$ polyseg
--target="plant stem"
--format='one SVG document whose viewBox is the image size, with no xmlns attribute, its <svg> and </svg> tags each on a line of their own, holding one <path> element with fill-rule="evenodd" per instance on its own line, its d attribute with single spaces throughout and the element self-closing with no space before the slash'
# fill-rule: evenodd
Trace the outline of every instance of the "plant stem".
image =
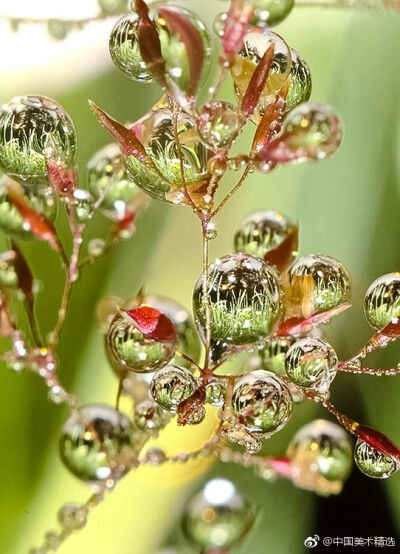
<svg viewBox="0 0 400 554">
<path fill-rule="evenodd" d="M 205 365 L 204 369 L 207 370 L 210 364 L 211 340 L 211 307 L 209 291 L 209 241 L 206 234 L 205 223 L 202 226 L 203 254 L 203 273 L 202 294 L 205 311 L 205 344 L 206 348 L 205 357 Z"/>
</svg>

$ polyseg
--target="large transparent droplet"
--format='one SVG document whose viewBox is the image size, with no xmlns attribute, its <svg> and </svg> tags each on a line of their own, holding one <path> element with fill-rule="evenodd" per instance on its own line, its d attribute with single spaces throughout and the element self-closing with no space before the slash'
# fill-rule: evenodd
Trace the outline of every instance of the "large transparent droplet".
<svg viewBox="0 0 400 554">
<path fill-rule="evenodd" d="M 42 96 L 19 96 L 12 99 L 8 104 L 4 104 L 0 111 L 0 169 L 12 178 L 27 186 L 42 185 L 48 183 L 45 157 L 49 154 L 70 167 L 74 162 L 76 153 L 76 132 L 71 118 L 59 104 L 52 99 Z"/>
<path fill-rule="evenodd" d="M 177 204 L 185 202 L 184 183 L 191 196 L 204 185 L 207 172 L 207 150 L 201 142 L 194 125 L 187 115 L 181 114 L 178 117 L 176 130 L 173 114 L 169 108 L 160 108 L 152 111 L 137 122 L 133 127 L 137 136 L 154 162 L 156 169 L 142 163 L 133 156 L 126 157 L 126 166 L 129 179 L 153 198 L 163 201 Z M 180 148 L 175 139 L 175 129 L 179 137 Z M 181 169 L 181 154 L 183 159 L 183 177 Z"/>
<path fill-rule="evenodd" d="M 274 32 L 265 29 L 263 30 L 251 30 L 245 35 L 244 44 L 238 55 L 235 57 L 231 67 L 231 73 L 235 86 L 236 97 L 240 101 L 246 91 L 256 67 L 267 50 L 273 45 L 275 54 L 272 64 L 270 73 L 256 109 L 254 113 L 251 117 L 251 120 L 258 123 L 266 109 L 274 100 L 276 95 L 289 77 L 291 66 L 291 56 L 289 47 L 283 39 Z"/>
<path fill-rule="evenodd" d="M 197 127 L 201 140 L 208 146 L 212 148 L 222 148 L 230 145 L 238 132 L 239 126 L 239 115 L 237 110 L 233 105 L 228 102 L 219 101 L 206 104 L 201 110 L 197 123 Z"/>
<path fill-rule="evenodd" d="M 328 392 L 331 383 L 336 376 L 338 360 L 337 356 L 331 345 L 324 341 L 314 338 L 308 337 L 296 341 L 289 349 L 285 357 L 285 370 L 287 375 L 295 385 L 301 388 L 308 389 L 324 394 Z"/>
<path fill-rule="evenodd" d="M 164 409 L 172 413 L 175 413 L 180 403 L 193 394 L 197 387 L 197 380 L 189 370 L 185 368 L 173 365 L 169 365 L 161 369 L 155 373 L 151 382 L 150 389 L 151 394 L 155 402 Z"/>
<path fill-rule="evenodd" d="M 289 289 L 290 300 L 293 304 L 301 306 L 304 316 L 308 317 L 313 314 L 323 312 L 334 308 L 350 301 L 351 297 L 351 279 L 345 267 L 339 262 L 331 257 L 323 255 L 309 255 L 300 258 L 293 264 L 289 270 L 289 275 L 290 291 Z"/>
<path fill-rule="evenodd" d="M 121 220 L 125 218 L 129 209 L 130 204 L 139 192 L 139 188 L 132 182 L 128 178 L 125 167 L 124 160 L 119 147 L 117 143 L 112 143 L 105 146 L 94 155 L 88 163 L 87 182 L 88 189 L 96 201 L 101 197 L 104 197 L 100 206 L 101 211 L 107 216 L 114 220 Z"/>
<path fill-rule="evenodd" d="M 235 413 L 244 423 L 247 430 L 253 433 L 262 433 L 268 437 L 282 429 L 287 422 L 292 412 L 293 402 L 289 389 L 285 382 L 280 378 L 271 372 L 259 370 L 250 373 L 240 378 L 235 385 L 232 398 L 232 405 Z"/>
<path fill-rule="evenodd" d="M 312 81 L 310 68 L 302 56 L 295 50 L 290 48 L 292 63 L 289 76 L 289 80 L 290 82 L 286 98 L 286 111 L 290 111 L 300 104 L 308 101 L 311 95 L 312 87 Z"/>
<path fill-rule="evenodd" d="M 143 432 L 156 433 L 164 427 L 168 421 L 168 417 L 165 411 L 161 409 L 158 405 L 151 400 L 144 400 L 144 401 L 135 406 L 133 420 L 136 428 Z"/>
<path fill-rule="evenodd" d="M 65 465 L 75 476 L 86 482 L 94 482 L 121 476 L 127 471 L 128 465 L 132 458 L 133 434 L 131 422 L 127 417 L 110 406 L 98 404 L 92 404 L 80 408 L 71 415 L 64 425 L 60 441 L 60 454 Z"/>
<path fill-rule="evenodd" d="M 201 491 L 191 497 L 184 508 L 182 523 L 184 532 L 189 541 L 203 550 L 221 550 L 229 549 L 241 540 L 247 533 L 253 524 L 255 517 L 255 512 L 253 508 L 238 491 L 233 483 L 224 479 L 213 479 L 206 484 Z"/>
<path fill-rule="evenodd" d="M 377 279 L 371 284 L 366 293 L 364 300 L 364 310 L 367 321 L 375 330 L 381 330 L 389 324 L 400 317 L 400 272 L 394 272 L 382 276 Z"/>
<path fill-rule="evenodd" d="M 254 0 L 253 5 L 253 14 L 250 20 L 251 25 L 261 28 L 270 27 L 276 25 L 284 20 L 289 14 L 293 8 L 294 4 L 294 0 Z"/>
<path fill-rule="evenodd" d="M 140 82 L 152 82 L 152 77 L 143 60 L 140 52 L 138 34 L 138 24 L 139 18 L 135 12 L 124 16 L 116 23 L 111 33 L 109 44 L 110 55 L 115 65 L 133 80 Z M 190 70 L 188 54 L 185 45 L 181 40 L 179 34 L 170 32 L 165 20 L 154 13 L 153 15 L 161 45 L 162 55 L 166 63 L 167 72 L 181 90 L 188 91 L 190 83 Z M 211 52 L 211 38 L 202 20 L 192 11 L 179 7 L 173 6 L 176 11 L 193 25 L 201 36 L 204 52 L 204 61 L 203 72 L 208 71 Z"/>
<path fill-rule="evenodd" d="M 236 252 L 243 252 L 264 259 L 265 255 L 279 246 L 297 227 L 287 216 L 277 211 L 259 211 L 251 214 L 247 217 L 236 227 L 234 235 L 234 244 Z M 293 252 L 293 259 L 297 253 Z"/>
<path fill-rule="evenodd" d="M 114 369 L 118 372 L 122 372 L 131 371 L 139 373 L 146 373 L 153 372 L 167 364 L 173 358 L 176 348 L 176 340 L 171 340 L 157 341 L 146 337 L 134 324 L 132 318 L 124 312 L 118 312 L 114 317 L 109 327 L 106 337 L 106 343 L 107 351 Z"/>
<path fill-rule="evenodd" d="M 386 455 L 359 439 L 358 438 L 354 451 L 354 457 L 357 467 L 368 477 L 381 479 L 388 478 L 400 469 L 400 462 Z"/>
<path fill-rule="evenodd" d="M 217 259 L 209 268 L 208 289 L 208 295 L 210 300 L 211 338 L 214 346 L 216 358 L 218 349 L 222 352 L 231 346 L 247 345 L 256 343 L 267 337 L 278 320 L 282 311 L 282 293 L 276 272 L 261 260 L 243 253 L 237 253 Z M 196 324 L 204 340 L 206 323 L 206 305 L 203 293 L 203 275 L 201 275 L 195 286 L 193 300 L 193 308 Z"/>
<path fill-rule="evenodd" d="M 353 448 L 348 433 L 338 424 L 322 419 L 318 419 L 302 427 L 295 435 L 288 446 L 287 455 L 291 461 L 293 479 L 297 486 L 314 491 L 321 495 L 338 494 L 342 490 L 343 484 L 349 475 L 352 467 L 353 459 Z"/>
</svg>

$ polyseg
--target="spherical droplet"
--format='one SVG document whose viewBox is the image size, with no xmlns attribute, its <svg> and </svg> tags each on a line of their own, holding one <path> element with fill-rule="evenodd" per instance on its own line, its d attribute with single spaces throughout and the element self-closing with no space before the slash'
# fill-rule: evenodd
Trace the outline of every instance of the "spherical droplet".
<svg viewBox="0 0 400 554">
<path fill-rule="evenodd" d="M 83 507 L 78 504 L 69 503 L 62 506 L 58 512 L 57 516 L 59 522 L 65 529 L 72 530 L 81 529 L 86 525 L 87 521 L 87 511 Z"/>
<path fill-rule="evenodd" d="M 174 414 L 178 406 L 181 402 L 193 394 L 197 387 L 197 380 L 190 371 L 185 368 L 174 365 L 170 365 L 158 370 L 154 375 L 150 387 L 151 394 L 155 402 L 164 409 Z"/>
<path fill-rule="evenodd" d="M 133 438 L 133 432 L 131 422 L 127 417 L 110 406 L 98 404 L 93 404 L 82 407 L 71 415 L 64 425 L 60 442 L 60 451 L 62 460 L 68 469 L 77 477 L 84 481 L 95 482 L 110 478 L 116 470 L 119 477 L 128 471 L 126 466 L 130 461 L 132 456 Z"/>
<path fill-rule="evenodd" d="M 224 36 L 225 26 L 228 16 L 229 15 L 225 12 L 221 12 L 214 18 L 213 25 L 213 29 L 216 35 L 220 37 L 221 38 Z"/>
<path fill-rule="evenodd" d="M 319 160 L 330 156 L 334 154 L 340 145 L 342 138 L 342 130 L 340 121 L 337 115 L 327 105 L 312 103 L 303 103 L 288 113 L 283 123 L 282 130 L 282 134 L 284 138 L 285 159 L 291 159 L 299 163 L 311 160 Z"/>
<path fill-rule="evenodd" d="M 102 13 L 106 15 L 116 15 L 122 13 L 126 11 L 127 5 L 127 0 L 98 0 L 98 4 L 100 8 Z"/>
<path fill-rule="evenodd" d="M 250 373 L 240 378 L 236 383 L 233 391 L 232 404 L 235 414 L 244 421 L 247 430 L 252 433 L 260 433 L 269 436 L 280 430 L 287 422 L 292 412 L 293 402 L 290 392 L 285 382 L 273 373 L 262 370 L 258 370 Z"/>
<path fill-rule="evenodd" d="M 109 44 L 110 54 L 115 65 L 133 80 L 140 82 L 152 82 L 152 77 L 143 60 L 140 52 L 138 36 L 138 24 L 139 18 L 135 12 L 124 16 L 117 21 L 111 33 Z M 161 44 L 162 57 L 165 61 L 168 74 L 181 90 L 186 91 L 190 88 L 190 72 L 189 59 L 185 44 L 180 38 L 179 33 L 171 33 L 165 19 L 153 13 L 154 20 Z M 194 12 L 175 6 L 174 10 L 192 24 L 201 36 L 204 52 L 204 60 L 203 71 L 208 70 L 211 53 L 211 38 L 204 23 Z"/>
<path fill-rule="evenodd" d="M 212 148 L 221 148 L 229 146 L 235 137 L 239 128 L 239 116 L 238 112 L 233 105 L 228 102 L 217 101 L 205 105 L 201 110 L 197 123 L 197 127 L 201 140 L 208 146 Z"/>
<path fill-rule="evenodd" d="M 289 14 L 293 8 L 294 4 L 294 0 L 253 0 L 254 9 L 253 14 L 250 20 L 251 25 L 261 28 L 270 27 L 276 25 L 284 20 Z"/>
<path fill-rule="evenodd" d="M 271 66 L 271 70 L 264 89 L 254 113 L 250 118 L 253 122 L 258 123 L 266 109 L 274 100 L 276 95 L 289 77 L 291 66 L 291 56 L 289 47 L 283 39 L 277 34 L 266 29 L 264 30 L 251 30 L 245 36 L 243 46 L 238 55 L 235 57 L 231 66 L 231 72 L 235 87 L 236 96 L 240 101 L 246 91 L 256 67 L 269 47 L 274 46 L 274 58 Z"/>
<path fill-rule="evenodd" d="M 210 405 L 219 407 L 223 405 L 225 401 L 225 398 L 227 390 L 227 384 L 226 380 L 220 379 L 211 379 L 206 386 L 206 400 Z"/>
<path fill-rule="evenodd" d="M 52 99 L 42 96 L 21 96 L 13 98 L 8 104 L 3 105 L 0 111 L 0 169 L 9 176 L 25 185 L 42 185 L 48 183 L 45 156 L 46 149 L 51 148 L 55 153 L 58 160 L 70 166 L 74 163 L 76 151 L 76 132 L 72 120 L 62 107 Z"/>
<path fill-rule="evenodd" d="M 139 192 L 139 188 L 132 182 L 128 178 L 120 148 L 116 143 L 110 143 L 98 151 L 91 159 L 88 164 L 87 181 L 88 189 L 96 201 L 101 197 L 103 197 L 100 207 L 101 212 L 112 220 L 122 220 L 126 216 L 130 205 Z"/>
<path fill-rule="evenodd" d="M 296 50 L 290 49 L 292 61 L 289 77 L 290 82 L 286 98 L 286 112 L 290 111 L 300 104 L 308 101 L 311 95 L 312 87 L 312 81 L 310 68 L 302 56 L 301 56 Z"/>
<path fill-rule="evenodd" d="M 367 321 L 375 330 L 381 330 L 390 323 L 400 318 L 400 273 L 394 272 L 382 276 L 377 279 L 371 284 L 366 293 L 364 300 L 364 310 Z"/>
<path fill-rule="evenodd" d="M 162 429 L 168 421 L 168 418 L 163 410 L 155 403 L 151 400 L 144 400 L 144 401 L 135 406 L 133 420 L 136 428 L 142 431 L 153 433 Z"/>
<path fill-rule="evenodd" d="M 252 506 L 243 497 L 232 483 L 224 479 L 213 479 L 206 484 L 201 491 L 190 498 L 184 509 L 182 524 L 185 535 L 190 541 L 203 550 L 222 550 L 229 549 L 244 537 L 254 523 L 255 513 Z"/>
<path fill-rule="evenodd" d="M 0 180 L 0 230 L 9 235 L 24 239 L 29 239 L 34 236 L 30 230 L 29 225 L 25 222 L 20 214 L 12 204 L 7 195 L 8 177 L 4 176 Z M 53 221 L 57 212 L 57 205 L 53 197 L 45 191 L 41 192 L 28 189 L 27 196 L 31 206 L 37 211 L 44 214 L 48 220 Z"/>
<path fill-rule="evenodd" d="M 166 462 L 167 461 L 167 457 L 164 451 L 161 449 L 157 447 L 152 447 L 147 450 L 145 454 L 145 461 L 151 465 L 156 466 L 160 465 Z"/>
<path fill-rule="evenodd" d="M 309 255 L 298 259 L 289 270 L 289 277 L 291 301 L 302 305 L 307 312 L 306 316 L 316 313 L 327 311 L 350 301 L 351 297 L 351 279 L 345 267 L 339 262 L 332 257 L 321 255 Z"/>
<path fill-rule="evenodd" d="M 175 340 L 166 340 L 162 342 L 147 338 L 142 332 L 138 330 L 130 316 L 123 312 L 118 312 L 114 317 L 109 327 L 106 337 L 106 347 L 114 368 L 122 372 L 127 370 L 139 373 L 144 373 L 153 372 L 167 364 L 173 358 L 176 348 L 176 344 Z"/>
<path fill-rule="evenodd" d="M 104 252 L 104 251 L 106 244 L 104 240 L 99 238 L 95 238 L 91 240 L 90 239 L 88 246 L 88 252 L 90 256 L 94 258 L 98 258 L 101 257 Z"/>
<path fill-rule="evenodd" d="M 140 139 L 157 170 L 142 163 L 133 156 L 126 157 L 126 167 L 129 178 L 139 187 L 152 197 L 162 201 L 178 204 L 185 202 L 181 169 L 181 153 L 183 158 L 183 169 L 186 186 L 193 192 L 200 188 L 207 173 L 207 150 L 201 142 L 195 129 L 194 124 L 185 114 L 179 114 L 177 122 L 177 130 L 181 147 L 175 142 L 175 124 L 173 115 L 170 109 L 161 108 L 152 111 L 137 122 L 134 126 L 136 136 Z"/>
<path fill-rule="evenodd" d="M 337 356 L 331 345 L 324 341 L 314 338 L 308 337 L 296 341 L 289 349 L 285 357 L 285 370 L 287 375 L 295 385 L 301 388 L 313 390 L 325 394 L 329 391 L 330 384 L 336 376 L 338 360 Z"/>
<path fill-rule="evenodd" d="M 205 235 L 207 239 L 212 240 L 216 238 L 218 234 L 218 232 L 216 228 L 214 223 L 208 223 L 205 230 Z"/>
<path fill-rule="evenodd" d="M 88 191 L 81 189 L 75 189 L 73 193 L 73 202 L 74 204 L 76 217 L 79 222 L 84 223 L 90 220 L 93 215 L 94 203 L 92 195 Z"/>
<path fill-rule="evenodd" d="M 281 213 L 276 211 L 259 211 L 251 214 L 247 217 L 236 227 L 234 235 L 234 244 L 236 252 L 243 252 L 264 259 L 265 255 L 279 246 L 297 227 L 288 217 Z M 297 253 L 293 252 L 293 259 Z"/>
<path fill-rule="evenodd" d="M 261 260 L 243 253 L 237 253 L 217 259 L 209 268 L 208 288 L 210 301 L 211 329 L 211 337 L 214 344 L 225 345 L 225 349 L 231 345 L 241 345 L 252 344 L 266 338 L 281 315 L 282 303 L 282 294 L 276 272 Z M 193 309 L 197 326 L 203 337 L 205 336 L 206 316 L 206 306 L 203 294 L 203 275 L 201 275 L 195 286 L 193 300 Z"/>
<path fill-rule="evenodd" d="M 390 477 L 392 475 L 400 469 L 400 462 L 386 455 L 359 439 L 358 438 L 354 452 L 354 458 L 357 466 L 363 473 L 369 477 L 382 479 Z"/>
<path fill-rule="evenodd" d="M 288 350 L 295 340 L 295 337 L 282 337 L 275 339 L 267 340 L 258 351 L 263 369 L 274 372 L 279 375 L 285 374 L 285 356 Z"/>
<path fill-rule="evenodd" d="M 338 494 L 341 490 L 344 482 L 349 475 L 352 467 L 352 445 L 348 433 L 338 424 L 326 420 L 320 419 L 303 426 L 295 435 L 288 446 L 287 455 L 291 461 L 293 478 L 297 486 L 315 491 L 320 494 Z"/>
<path fill-rule="evenodd" d="M 53 19 L 48 21 L 47 27 L 50 37 L 55 40 L 63 40 L 67 37 L 70 30 L 70 26 L 67 21 L 62 20 L 58 19 Z"/>
<path fill-rule="evenodd" d="M 0 284 L 7 288 L 14 288 L 18 286 L 18 275 L 15 267 L 16 253 L 12 250 L 11 250 L 0 253 Z"/>
</svg>

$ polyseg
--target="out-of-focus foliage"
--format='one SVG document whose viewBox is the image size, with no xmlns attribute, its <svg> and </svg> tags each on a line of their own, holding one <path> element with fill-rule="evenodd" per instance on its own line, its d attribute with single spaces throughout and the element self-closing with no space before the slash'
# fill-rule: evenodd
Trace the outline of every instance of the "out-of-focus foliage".
<svg viewBox="0 0 400 554">
<path fill-rule="evenodd" d="M 301 223 L 301 254 L 316 252 L 330 254 L 343 262 L 352 274 L 354 290 L 353 309 L 340 316 L 328 330 L 329 339 L 343 358 L 353 353 L 371 333 L 363 317 L 361 303 L 368 286 L 377 276 L 400 268 L 400 181 L 396 155 L 399 149 L 399 52 L 398 43 L 399 19 L 391 15 L 296 9 L 279 29 L 291 46 L 300 51 L 310 65 L 313 77 L 312 100 L 328 102 L 342 115 L 346 132 L 342 147 L 332 159 L 313 165 L 282 168 L 268 176 L 254 173 L 217 222 L 219 236 L 212 244 L 212 258 L 232 251 L 232 234 L 236 222 L 255 209 L 278 209 Z M 60 351 L 60 374 L 66 385 L 74 390 L 82 403 L 112 400 L 116 383 L 103 354 L 101 337 L 96 327 L 94 310 L 97 299 L 106 293 L 129 297 L 144 283 L 150 292 L 170 296 L 189 306 L 193 284 L 201 270 L 200 228 L 189 209 L 153 203 L 137 222 L 137 235 L 100 262 L 89 268 L 76 288 Z M 84 500 L 90 492 L 65 471 L 58 458 L 58 431 L 65 415 L 64 408 L 48 405 L 44 385 L 35 376 L 13 374 L 2 367 L 0 372 L 1 444 L 0 468 L 2 499 L 0 510 L 0 552 L 18 553 L 39 542 L 46 529 L 54 527 L 56 510 L 63 502 Z M 91 518 L 88 527 L 71 539 L 60 551 L 67 553 L 79 552 L 151 554 L 177 519 L 185 492 L 184 485 L 199 476 L 200 468 L 192 468 L 193 475 L 185 475 L 184 465 L 173 472 L 152 475 L 150 469 L 128 476 Z M 250 472 L 225 465 L 211 470 L 231 477 L 261 508 L 257 528 L 236 552 L 302 552 L 304 537 L 319 531 L 312 525 L 314 496 L 285 482 L 269 483 L 257 481 Z M 56 97 L 73 117 L 79 133 L 79 158 L 83 180 L 86 160 L 109 139 L 88 110 L 86 98 L 91 97 L 119 119 L 132 121 L 147 111 L 158 94 L 157 87 L 132 84 L 115 70 Z M 400 377 L 375 378 L 340 376 L 332 388 L 336 405 L 351 416 L 358 417 L 357 406 L 364 403 L 366 421 L 399 442 Z M 61 292 L 62 274 L 55 256 L 45 245 L 30 243 L 24 249 L 44 288 L 39 297 L 38 315 L 43 329 L 49 330 Z M 282 452 L 297 428 L 321 411 L 307 404 L 296 407 L 296 418 L 266 445 L 266 452 Z M 400 511 L 400 481 L 397 475 L 390 482 L 381 484 L 389 493 L 395 515 Z M 374 357 L 377 367 L 389 366 L 400 359 L 400 348 L 392 347 Z M 177 431 L 169 430 L 168 440 L 179 452 Z M 33 91 L 51 96 L 53 91 L 40 89 Z M 363 480 L 367 495 L 370 480 Z"/>
</svg>

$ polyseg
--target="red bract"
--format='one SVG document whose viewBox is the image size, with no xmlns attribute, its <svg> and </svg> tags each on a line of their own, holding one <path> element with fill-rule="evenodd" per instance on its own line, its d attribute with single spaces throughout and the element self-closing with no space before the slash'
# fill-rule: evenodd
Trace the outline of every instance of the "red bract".
<svg viewBox="0 0 400 554">
<path fill-rule="evenodd" d="M 264 88 L 270 72 L 271 66 L 274 56 L 274 45 L 271 45 L 266 51 L 254 71 L 242 100 L 241 107 L 241 111 L 244 117 L 247 118 L 254 112 Z"/>
<path fill-rule="evenodd" d="M 400 461 L 400 448 L 395 445 L 388 437 L 379 431 L 364 425 L 359 425 L 355 431 L 358 438 L 380 452 L 385 455 L 393 458 Z"/>
<path fill-rule="evenodd" d="M 247 31 L 253 11 L 252 7 L 244 4 L 243 0 L 232 0 L 225 24 L 222 40 L 222 46 L 225 58 L 229 61 L 239 52 L 243 44 L 244 37 Z"/>
<path fill-rule="evenodd" d="M 114 119 L 108 114 L 100 108 L 93 102 L 89 99 L 89 106 L 99 121 L 110 133 L 121 146 L 123 151 L 127 155 L 132 155 L 144 164 L 148 160 L 148 156 L 143 145 L 136 136 L 134 129 L 129 129 Z"/>
<path fill-rule="evenodd" d="M 22 253 L 17 246 L 14 241 L 11 242 L 12 248 L 15 254 L 14 266 L 18 279 L 18 285 L 19 289 L 23 292 L 27 300 L 30 302 L 32 301 L 33 277 L 30 269 Z"/>
<path fill-rule="evenodd" d="M 275 266 L 280 273 L 287 269 L 293 257 L 293 252 L 297 251 L 298 247 L 298 230 L 296 227 L 285 239 L 278 247 L 270 251 L 265 255 L 264 260 L 271 265 Z"/>
<path fill-rule="evenodd" d="M 196 89 L 199 80 L 201 76 L 204 60 L 204 51 L 203 42 L 200 33 L 192 23 L 185 17 L 181 14 L 178 8 L 171 6 L 161 6 L 158 11 L 159 14 L 166 22 L 171 31 L 178 36 L 184 45 L 187 53 L 190 71 L 190 87 L 188 92 L 193 95 Z"/>
<path fill-rule="evenodd" d="M 391 342 L 399 338 L 400 334 L 400 318 L 389 323 L 385 328 L 378 332 L 374 334 L 370 342 L 372 343 L 374 347 L 378 347 L 382 348 L 386 346 Z"/>
<path fill-rule="evenodd" d="M 144 334 L 146 338 L 161 342 L 173 341 L 176 340 L 176 333 L 175 328 L 171 320 L 165 315 L 157 309 L 147 306 L 141 306 L 125 312 L 134 322 L 138 330 Z"/>
<path fill-rule="evenodd" d="M 61 194 L 71 195 L 76 187 L 77 180 L 77 176 L 75 168 L 67 168 L 63 165 L 60 165 L 57 161 L 53 160 L 47 160 L 46 164 L 49 181 L 54 191 Z"/>
<path fill-rule="evenodd" d="M 177 409 L 178 419 L 178 425 L 185 425 L 190 421 L 190 416 L 203 409 L 204 405 L 206 401 L 206 390 L 203 384 L 195 390 L 193 394 L 184 400 L 179 404 Z"/>
<path fill-rule="evenodd" d="M 149 16 L 149 9 L 146 3 L 142 0 L 135 0 L 135 5 L 136 11 L 139 17 L 138 30 L 138 39 L 140 52 L 144 62 L 145 62 L 148 70 L 158 83 L 163 87 L 167 85 L 166 80 L 166 73 L 165 60 L 163 59 L 160 41 L 156 27 L 154 23 Z"/>
<path fill-rule="evenodd" d="M 321 313 L 315 314 L 308 318 L 298 317 L 293 317 L 286 320 L 280 324 L 275 334 L 279 337 L 286 337 L 290 335 L 298 335 L 309 331 L 313 327 L 323 323 L 327 323 L 335 316 L 349 308 L 351 304 L 342 304 L 342 305 L 332 309 Z"/>
<path fill-rule="evenodd" d="M 123 218 L 117 222 L 118 229 L 122 230 L 129 229 L 134 221 L 136 216 L 136 212 L 130 211 L 125 214 Z"/>
<path fill-rule="evenodd" d="M 21 188 L 18 184 L 12 182 L 8 188 L 8 197 L 21 216 L 24 222 L 28 224 L 30 229 L 33 234 L 42 240 L 46 241 L 55 251 L 60 251 L 60 247 L 55 230 L 53 226 L 42 213 L 36 211 L 33 207 L 29 205 L 27 198 L 25 197 Z"/>
<path fill-rule="evenodd" d="M 286 98 L 289 86 L 289 82 L 286 82 L 274 101 L 266 110 L 256 130 L 253 141 L 252 148 L 253 152 L 257 153 L 263 150 L 273 138 L 276 133 L 280 131 L 281 127 L 280 125 L 286 105 Z"/>
</svg>

